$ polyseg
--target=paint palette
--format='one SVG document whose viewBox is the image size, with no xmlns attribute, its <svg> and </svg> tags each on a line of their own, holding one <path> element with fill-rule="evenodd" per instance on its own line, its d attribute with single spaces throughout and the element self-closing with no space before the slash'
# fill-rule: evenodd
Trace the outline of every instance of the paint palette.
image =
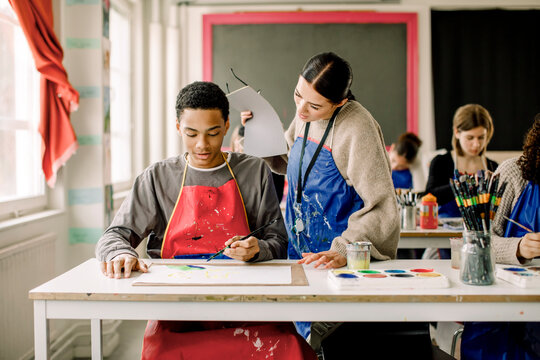
<svg viewBox="0 0 540 360">
<path fill-rule="evenodd" d="M 540 287 L 540 266 L 522 267 L 521 266 L 497 265 L 496 276 L 500 279 L 504 280 L 522 288 L 533 288 Z"/>
<path fill-rule="evenodd" d="M 328 273 L 328 279 L 333 285 L 340 289 L 385 288 L 383 289 L 394 288 L 422 289 L 431 288 L 448 288 L 450 284 L 447 277 L 431 269 L 420 268 L 406 270 L 402 269 L 377 269 L 355 270 L 330 270 Z"/>
</svg>

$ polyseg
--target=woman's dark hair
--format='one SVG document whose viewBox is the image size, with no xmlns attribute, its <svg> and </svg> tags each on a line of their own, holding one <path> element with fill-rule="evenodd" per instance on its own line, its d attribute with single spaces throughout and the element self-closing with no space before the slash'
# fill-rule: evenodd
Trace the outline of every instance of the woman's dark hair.
<svg viewBox="0 0 540 360">
<path fill-rule="evenodd" d="M 187 85 L 181 90 L 177 96 L 176 103 L 176 111 L 177 121 L 179 121 L 183 110 L 187 108 L 192 109 L 200 109 L 207 110 L 216 109 L 221 111 L 224 121 L 227 121 L 229 114 L 229 102 L 224 92 L 219 87 L 219 86 L 211 82 L 204 82 L 198 81 Z"/>
<path fill-rule="evenodd" d="M 353 78 L 352 70 L 348 62 L 332 52 L 327 52 L 318 54 L 310 58 L 304 66 L 302 70 L 301 75 L 306 81 L 312 85 L 317 92 L 335 104 L 340 103 L 343 99 L 356 100 L 350 90 Z"/>
<path fill-rule="evenodd" d="M 407 132 L 400 135 L 396 143 L 394 148 L 398 155 L 403 156 L 407 161 L 409 163 L 413 162 L 417 155 L 420 146 L 421 146 L 422 142 L 416 134 L 409 132 Z"/>
<path fill-rule="evenodd" d="M 532 126 L 528 131 L 525 137 L 523 148 L 523 153 L 517 162 L 522 172 L 522 175 L 525 180 L 531 181 L 537 184 L 540 184 L 540 113 L 535 116 L 535 118 Z"/>
</svg>

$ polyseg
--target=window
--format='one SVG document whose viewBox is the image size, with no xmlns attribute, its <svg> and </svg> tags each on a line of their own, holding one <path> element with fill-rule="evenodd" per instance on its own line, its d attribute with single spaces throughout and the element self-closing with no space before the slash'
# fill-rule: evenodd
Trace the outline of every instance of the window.
<svg viewBox="0 0 540 360">
<path fill-rule="evenodd" d="M 111 126 L 111 178 L 116 191 L 128 189 L 131 185 L 132 175 L 132 116 L 131 111 L 132 105 L 131 100 L 132 96 L 131 89 L 131 25 L 129 15 L 129 11 L 121 1 L 116 1 L 111 4 L 109 21 L 110 27 L 109 32 L 111 45 L 110 88 L 110 96 L 111 102 L 110 106 Z"/>
<path fill-rule="evenodd" d="M 45 182 L 41 167 L 41 137 L 38 131 L 39 117 L 39 74 L 36 69 L 30 50 L 16 16 L 7 0 L 0 0 L 0 157 L 0 219 L 18 216 L 26 212 L 45 207 L 46 202 L 45 193 Z"/>
</svg>

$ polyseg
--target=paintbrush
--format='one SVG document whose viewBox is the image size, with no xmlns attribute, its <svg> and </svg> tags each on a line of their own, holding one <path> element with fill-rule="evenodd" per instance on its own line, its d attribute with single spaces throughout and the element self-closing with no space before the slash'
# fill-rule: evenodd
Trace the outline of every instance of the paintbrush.
<svg viewBox="0 0 540 360">
<path fill-rule="evenodd" d="M 503 218 L 507 220 L 527 231 L 533 233 L 531 232 L 535 232 L 534 231 L 517 222 L 517 221 L 511 219 L 504 215 L 503 214 Z"/>
<path fill-rule="evenodd" d="M 236 241 L 240 241 L 245 240 L 250 237 L 267 227 L 271 225 L 277 221 L 278 220 L 277 218 L 272 220 L 268 223 L 262 226 Z M 207 262 L 220 255 L 228 248 L 233 244 L 231 243 L 220 250 L 207 259 Z"/>
</svg>

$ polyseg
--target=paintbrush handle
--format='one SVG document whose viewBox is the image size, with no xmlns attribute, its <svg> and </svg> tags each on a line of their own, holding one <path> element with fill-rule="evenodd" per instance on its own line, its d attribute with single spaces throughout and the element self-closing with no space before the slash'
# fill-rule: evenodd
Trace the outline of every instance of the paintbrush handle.
<svg viewBox="0 0 540 360">
<path fill-rule="evenodd" d="M 503 218 L 507 220 L 527 231 L 532 233 L 534 231 L 530 229 L 521 224 L 516 221 L 511 219 L 506 216 L 503 215 Z"/>
<path fill-rule="evenodd" d="M 246 240 L 248 238 L 252 236 L 260 231 L 276 222 L 278 220 L 277 218 L 262 226 L 251 232 L 247 235 L 237 240 L 238 241 Z M 231 246 L 231 244 L 229 244 L 214 254 L 209 258 L 206 260 L 208 261 L 218 256 L 224 252 L 225 250 Z"/>
</svg>

